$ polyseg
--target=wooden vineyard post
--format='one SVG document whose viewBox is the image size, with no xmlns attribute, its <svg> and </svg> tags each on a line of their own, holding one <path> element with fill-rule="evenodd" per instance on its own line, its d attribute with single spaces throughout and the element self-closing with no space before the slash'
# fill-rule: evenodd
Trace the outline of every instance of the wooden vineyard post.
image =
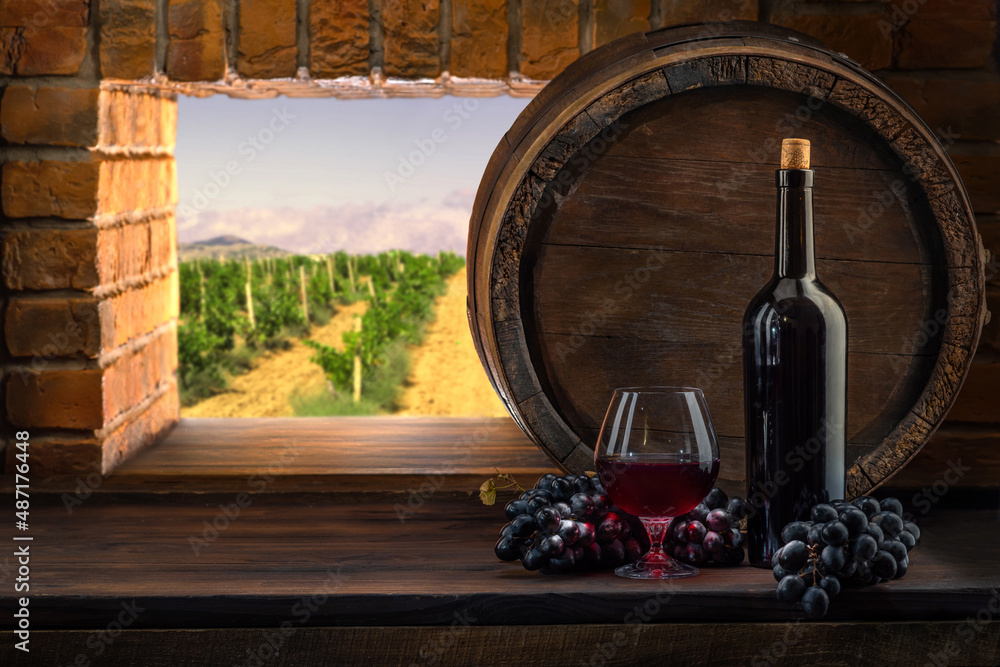
<svg viewBox="0 0 1000 667">
<path fill-rule="evenodd" d="M 335 268 L 335 258 L 331 255 L 327 255 L 326 260 L 329 277 L 329 282 L 332 295 L 336 295 L 336 290 L 334 274 Z"/>
<path fill-rule="evenodd" d="M 373 302 L 377 300 L 374 284 L 373 276 L 369 276 L 367 281 L 370 294 Z"/>
<path fill-rule="evenodd" d="M 201 269 L 200 264 L 196 263 L 199 277 L 199 318 L 204 319 L 206 307 L 206 290 L 204 274 Z"/>
<path fill-rule="evenodd" d="M 254 307 L 252 293 L 252 266 L 249 257 L 245 257 L 245 263 L 247 276 L 245 286 L 248 317 L 251 329 L 255 328 L 255 322 Z"/>
<path fill-rule="evenodd" d="M 349 256 L 347 260 L 348 277 L 350 292 L 353 294 L 356 290 L 354 274 L 353 265 L 353 258 Z"/>
<path fill-rule="evenodd" d="M 358 403 L 361 397 L 362 379 L 361 347 L 362 343 L 360 335 L 357 341 L 357 345 L 355 351 L 353 371 L 353 402 Z M 360 317 L 355 320 L 354 331 L 360 334 L 362 331 L 362 321 Z"/>
<path fill-rule="evenodd" d="M 305 274 L 305 269 L 303 265 L 300 265 L 299 270 L 300 292 L 303 313 L 306 324 L 309 325 L 309 318 L 306 283 Z"/>
</svg>

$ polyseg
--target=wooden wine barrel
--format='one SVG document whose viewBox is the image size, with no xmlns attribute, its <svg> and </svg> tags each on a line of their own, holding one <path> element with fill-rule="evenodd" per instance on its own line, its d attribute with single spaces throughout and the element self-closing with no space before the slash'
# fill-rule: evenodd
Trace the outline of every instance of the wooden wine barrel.
<svg viewBox="0 0 1000 667">
<path fill-rule="evenodd" d="M 744 470 L 741 328 L 745 306 L 770 277 L 774 264 L 775 171 L 782 137 L 809 138 L 815 175 L 815 239 L 818 276 L 843 302 L 849 329 L 848 432 L 848 488 L 851 498 L 881 484 L 913 456 L 943 420 L 968 371 L 985 318 L 984 252 L 962 182 L 937 137 L 904 102 L 857 64 L 803 34 L 760 24 L 738 22 L 680 27 L 626 37 L 583 56 L 537 95 L 495 149 L 477 194 L 468 238 L 469 325 L 486 372 L 516 422 L 563 470 L 591 470 L 593 446 L 613 387 L 641 385 L 695 385 L 704 389 L 721 443 L 723 486 L 742 491 Z"/>
</svg>

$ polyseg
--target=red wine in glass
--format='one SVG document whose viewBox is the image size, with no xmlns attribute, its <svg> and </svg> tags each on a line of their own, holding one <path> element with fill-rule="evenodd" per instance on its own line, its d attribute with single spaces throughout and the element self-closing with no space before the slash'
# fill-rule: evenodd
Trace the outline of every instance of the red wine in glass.
<svg viewBox="0 0 1000 667">
<path fill-rule="evenodd" d="M 716 435 L 702 391 L 689 387 L 637 387 L 615 389 L 599 435 L 595 451 L 595 465 L 602 484 L 610 499 L 625 511 L 640 518 L 650 536 L 651 548 L 639 561 L 617 568 L 616 574 L 627 578 L 668 579 L 692 576 L 698 573 L 697 568 L 678 562 L 666 554 L 662 547 L 664 533 L 672 518 L 691 511 L 710 491 L 718 475 L 720 459 Z"/>
</svg>

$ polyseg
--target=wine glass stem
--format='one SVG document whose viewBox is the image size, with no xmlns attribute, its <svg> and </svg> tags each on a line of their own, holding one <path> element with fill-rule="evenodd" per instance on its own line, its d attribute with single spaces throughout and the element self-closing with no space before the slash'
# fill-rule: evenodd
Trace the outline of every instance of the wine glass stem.
<svg viewBox="0 0 1000 667">
<path fill-rule="evenodd" d="M 666 559 L 666 554 L 663 549 L 663 542 L 666 530 L 671 520 L 671 517 L 659 517 L 655 518 L 640 518 L 649 535 L 651 545 L 649 551 L 644 558 L 644 560 L 660 559 Z"/>
</svg>

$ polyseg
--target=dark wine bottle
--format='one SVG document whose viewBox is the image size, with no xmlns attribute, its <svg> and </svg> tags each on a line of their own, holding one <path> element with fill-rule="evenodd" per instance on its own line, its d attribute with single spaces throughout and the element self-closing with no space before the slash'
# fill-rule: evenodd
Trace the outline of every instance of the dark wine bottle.
<svg viewBox="0 0 1000 667">
<path fill-rule="evenodd" d="M 773 276 L 747 307 L 743 322 L 745 427 L 747 462 L 747 497 L 750 504 L 747 539 L 749 562 L 756 567 L 771 567 L 772 556 L 781 546 L 780 530 L 790 521 L 807 520 L 811 505 L 844 497 L 845 483 L 846 387 L 847 377 L 847 321 L 840 302 L 817 278 L 814 251 L 812 190 L 815 172 L 809 168 L 809 141 L 798 139 L 784 139 L 780 169 L 776 171 L 777 197 L 776 259 Z"/>
</svg>

